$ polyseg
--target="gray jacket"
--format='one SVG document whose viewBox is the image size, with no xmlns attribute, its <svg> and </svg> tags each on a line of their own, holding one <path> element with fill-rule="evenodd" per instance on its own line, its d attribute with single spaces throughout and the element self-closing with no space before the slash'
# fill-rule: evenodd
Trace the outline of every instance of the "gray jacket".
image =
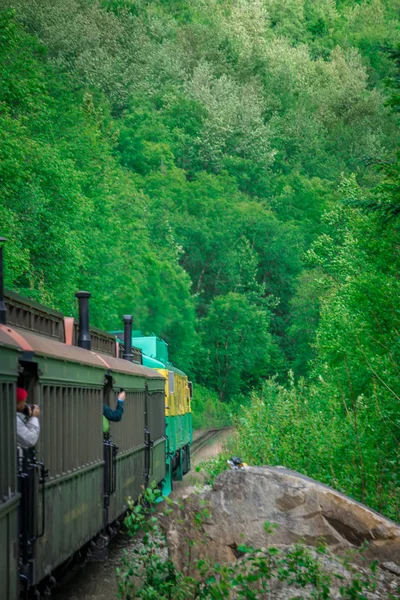
<svg viewBox="0 0 400 600">
<path fill-rule="evenodd" d="M 35 446 L 38 440 L 40 432 L 40 423 L 38 418 L 33 416 L 28 419 L 21 413 L 17 411 L 16 416 L 16 422 L 17 444 L 24 449 L 27 449 Z"/>
</svg>

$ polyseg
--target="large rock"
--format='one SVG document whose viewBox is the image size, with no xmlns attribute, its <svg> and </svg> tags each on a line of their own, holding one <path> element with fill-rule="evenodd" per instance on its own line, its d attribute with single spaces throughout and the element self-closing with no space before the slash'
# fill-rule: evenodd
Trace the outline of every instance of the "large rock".
<svg viewBox="0 0 400 600">
<path fill-rule="evenodd" d="M 173 507 L 172 512 L 164 521 L 170 555 L 179 569 L 186 573 L 195 574 L 197 559 L 207 557 L 218 563 L 229 563 L 239 558 L 238 546 L 245 544 L 258 548 L 274 545 L 285 546 L 301 541 L 310 546 L 316 546 L 322 539 L 336 553 L 348 548 L 357 548 L 365 542 L 369 544 L 365 556 L 369 559 L 378 559 L 381 563 L 389 561 L 396 566 L 400 566 L 400 527 L 369 508 L 315 481 L 290 470 L 278 467 L 250 467 L 242 470 L 229 470 L 220 475 L 211 489 L 198 494 L 192 494 Z M 278 526 L 272 533 L 267 533 L 264 527 L 265 522 Z"/>
</svg>

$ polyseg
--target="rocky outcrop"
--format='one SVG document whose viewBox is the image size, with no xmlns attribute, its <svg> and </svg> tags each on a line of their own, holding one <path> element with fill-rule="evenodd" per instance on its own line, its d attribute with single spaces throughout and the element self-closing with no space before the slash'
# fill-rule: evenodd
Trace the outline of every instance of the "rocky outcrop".
<svg viewBox="0 0 400 600">
<path fill-rule="evenodd" d="M 320 483 L 292 471 L 278 467 L 250 467 L 246 469 L 226 471 L 218 477 L 212 489 L 196 494 L 192 494 L 175 505 L 163 524 L 166 533 L 170 555 L 178 568 L 184 572 L 194 574 L 197 559 L 207 557 L 218 563 L 229 563 L 241 557 L 238 547 L 244 544 L 259 548 L 274 546 L 284 547 L 300 541 L 309 546 L 316 546 L 323 540 L 334 553 L 340 553 L 347 549 L 355 549 L 368 541 L 368 547 L 364 554 L 367 559 L 376 559 L 381 563 L 392 563 L 392 571 L 400 566 L 400 527 L 376 512 Z M 277 528 L 270 533 L 265 527 L 266 521 Z"/>
</svg>

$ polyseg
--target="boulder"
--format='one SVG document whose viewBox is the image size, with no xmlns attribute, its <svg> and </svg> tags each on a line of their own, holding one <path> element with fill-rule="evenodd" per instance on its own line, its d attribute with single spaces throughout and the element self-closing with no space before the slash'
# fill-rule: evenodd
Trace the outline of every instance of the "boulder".
<svg viewBox="0 0 400 600">
<path fill-rule="evenodd" d="M 339 554 L 348 549 L 355 549 L 368 542 L 367 550 L 362 554 L 368 559 L 389 563 L 400 568 L 400 527 L 380 514 L 318 482 L 300 474 L 281 467 L 249 467 L 245 469 L 226 471 L 217 478 L 212 488 L 199 493 L 193 493 L 173 506 L 171 513 L 163 518 L 163 525 L 167 538 L 170 556 L 181 571 L 195 576 L 197 560 L 205 557 L 222 564 L 230 563 L 241 557 L 238 547 L 244 544 L 258 548 L 273 546 L 288 546 L 299 541 L 309 546 L 317 546 L 323 540 L 332 551 Z M 265 528 L 266 521 L 275 527 L 272 532 Z"/>
</svg>

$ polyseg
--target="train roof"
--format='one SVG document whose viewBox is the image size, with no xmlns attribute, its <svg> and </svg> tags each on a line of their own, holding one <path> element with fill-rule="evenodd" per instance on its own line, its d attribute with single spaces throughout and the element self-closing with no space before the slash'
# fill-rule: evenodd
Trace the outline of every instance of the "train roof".
<svg viewBox="0 0 400 600">
<path fill-rule="evenodd" d="M 16 293 L 5 289 L 4 296 L 7 313 L 7 325 L 43 336 L 50 339 L 71 344 L 77 347 L 79 335 L 79 322 L 71 317 L 64 317 L 61 312 L 49 308 L 33 300 L 24 297 Z M 116 336 L 91 325 L 89 329 L 91 338 L 91 349 L 96 352 L 116 357 L 118 352 L 116 345 Z M 142 352 L 140 348 L 132 347 L 133 361 L 142 364 Z M 120 348 L 124 345 L 122 341 Z"/>
<path fill-rule="evenodd" d="M 146 356 L 161 362 L 165 365 L 169 363 L 168 345 L 166 341 L 153 334 L 149 335 L 145 335 L 139 330 L 132 331 L 132 344 L 133 346 L 141 349 Z M 116 335 L 121 342 L 123 342 L 124 331 L 119 330 L 109 332 Z"/>
<path fill-rule="evenodd" d="M 160 361 L 156 359 L 143 354 L 142 357 L 144 367 L 145 366 L 154 369 L 165 369 L 165 364 Z"/>
<path fill-rule="evenodd" d="M 22 329 L 5 325 L 0 325 L 0 346 L 10 346 L 18 349 L 27 356 L 41 356 L 54 358 L 59 360 L 84 364 L 103 369 L 107 369 L 114 372 L 119 372 L 144 377 L 147 379 L 164 379 L 163 376 L 156 371 L 138 364 L 122 359 L 113 357 L 99 352 L 84 349 L 76 346 L 68 345 L 62 342 Z"/>
<path fill-rule="evenodd" d="M 141 331 L 134 332 L 141 335 L 132 335 L 132 343 L 142 350 L 143 354 L 142 355 L 143 364 L 155 369 L 163 369 L 172 371 L 182 376 L 186 376 L 186 374 L 168 361 L 168 346 L 165 341 L 154 335 L 148 336 L 142 335 Z M 122 344 L 123 339 L 123 331 L 119 330 L 111 332 L 110 333 L 115 334 Z M 152 354 L 148 354 L 148 352 L 153 352 Z"/>
<path fill-rule="evenodd" d="M 3 325 L 0 324 L 0 346 L 7 347 L 20 351 L 21 350 L 20 346 L 16 340 L 11 337 L 10 336 L 7 332 L 7 326 Z"/>
<path fill-rule="evenodd" d="M 171 363 L 167 363 L 165 366 L 165 368 L 179 375 L 187 377 L 186 373 L 176 367 Z"/>
</svg>

